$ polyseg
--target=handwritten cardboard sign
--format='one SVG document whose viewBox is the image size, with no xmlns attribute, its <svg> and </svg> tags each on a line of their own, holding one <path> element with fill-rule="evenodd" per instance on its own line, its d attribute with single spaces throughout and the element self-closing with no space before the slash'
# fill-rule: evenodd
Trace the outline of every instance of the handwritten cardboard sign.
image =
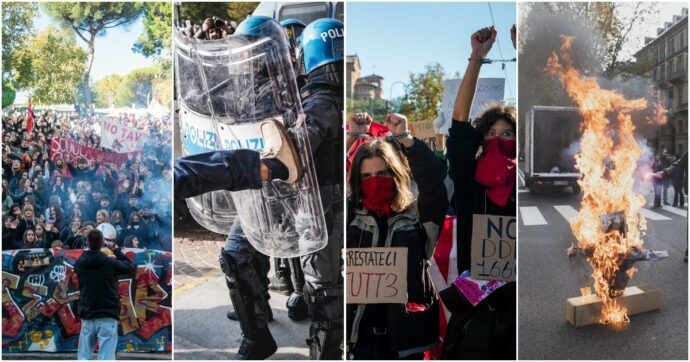
<svg viewBox="0 0 690 362">
<path fill-rule="evenodd" d="M 407 248 L 401 247 L 378 247 L 376 248 L 348 248 L 346 257 L 347 271 L 346 275 L 347 303 L 352 304 L 403 303 L 407 303 Z"/>
<path fill-rule="evenodd" d="M 473 279 L 488 280 L 497 280 L 514 281 L 516 270 L 516 218 L 508 216 L 482 215 L 473 214 L 472 249 L 472 256 L 471 274 Z"/>
<path fill-rule="evenodd" d="M 133 128 L 126 127 L 122 125 L 115 119 L 108 117 L 101 118 L 101 146 L 118 152 L 131 152 L 143 150 L 147 137 L 143 131 Z"/>
<path fill-rule="evenodd" d="M 425 143 L 433 152 L 441 148 L 437 142 L 436 132 L 435 132 L 432 120 L 425 120 L 423 121 L 416 121 L 411 123 L 410 131 L 413 136 L 419 139 Z"/>
<path fill-rule="evenodd" d="M 471 109 L 470 118 L 473 119 L 477 117 L 482 110 L 482 106 L 487 103 L 494 101 L 500 101 L 504 99 L 505 78 L 479 78 Z M 461 79 L 452 79 L 444 81 L 444 91 L 442 97 L 441 111 L 436 122 L 438 126 L 438 133 L 448 135 L 449 129 L 452 123 L 452 115 L 455 102 L 459 89 L 461 83 Z"/>
</svg>

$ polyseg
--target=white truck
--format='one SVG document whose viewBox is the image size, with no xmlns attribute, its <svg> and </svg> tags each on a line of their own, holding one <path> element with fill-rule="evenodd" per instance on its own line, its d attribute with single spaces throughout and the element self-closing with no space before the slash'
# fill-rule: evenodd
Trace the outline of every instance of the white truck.
<svg viewBox="0 0 690 362">
<path fill-rule="evenodd" d="M 524 181 L 526 186 L 532 194 L 548 189 L 565 189 L 569 187 L 574 194 L 579 194 L 581 190 L 577 182 L 581 175 L 576 168 L 574 156 L 579 150 L 580 129 L 582 121 L 582 116 L 575 107 L 546 106 L 534 106 L 528 111 L 525 124 Z"/>
</svg>

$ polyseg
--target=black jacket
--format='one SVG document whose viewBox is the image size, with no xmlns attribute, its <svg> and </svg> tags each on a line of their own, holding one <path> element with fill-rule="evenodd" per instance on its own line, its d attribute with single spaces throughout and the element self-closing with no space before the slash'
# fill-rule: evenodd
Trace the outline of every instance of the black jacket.
<svg viewBox="0 0 690 362">
<path fill-rule="evenodd" d="M 320 82 L 312 82 L 303 87 L 300 91 L 303 100 L 302 104 L 306 119 L 309 140 L 315 167 L 318 183 L 320 185 L 340 184 L 343 177 L 342 173 L 343 165 L 342 155 L 343 145 L 343 117 L 342 112 L 343 106 L 342 87 Z"/>
<path fill-rule="evenodd" d="M 471 268 L 471 251 L 473 214 L 482 214 L 512 216 L 516 216 L 516 206 L 515 187 L 512 195 L 507 204 L 503 207 L 492 202 L 486 193 L 483 186 L 475 180 L 476 161 L 475 157 L 483 141 L 483 136 L 468 122 L 459 122 L 454 120 L 449 132 L 449 137 L 447 141 L 447 154 L 449 165 L 449 173 L 454 185 L 454 199 L 457 216 L 458 262 L 458 274 Z"/>
<path fill-rule="evenodd" d="M 93 182 L 96 176 L 95 176 L 97 171 L 101 164 L 96 163 L 94 168 L 90 168 L 82 169 L 78 167 L 73 166 L 71 163 L 67 163 L 67 166 L 73 178 L 73 184 L 75 188 L 78 181 L 88 181 Z"/>
<path fill-rule="evenodd" d="M 16 229 L 6 228 L 3 225 L 2 236 L 2 250 L 12 250 L 21 248 L 21 243 L 17 241 L 17 234 Z M 21 238 L 18 239 L 21 240 Z"/>
<path fill-rule="evenodd" d="M 78 314 L 81 319 L 109 318 L 118 319 L 120 308 L 120 300 L 118 284 L 118 276 L 130 274 L 136 270 L 136 266 L 126 258 L 119 248 L 114 251 L 117 260 L 108 257 L 100 251 L 86 250 L 75 263 L 75 269 L 78 277 L 80 296 L 78 303 Z"/>
<path fill-rule="evenodd" d="M 444 341 L 443 359 L 515 359 L 515 325 L 516 289 L 515 283 L 511 282 L 501 287 L 473 308 L 453 284 L 440 294 L 451 314 Z M 515 187 L 511 197 L 504 207 L 492 202 L 482 185 L 475 180 L 476 161 L 475 157 L 483 141 L 483 136 L 468 122 L 458 122 L 454 120 L 449 132 L 447 143 L 447 153 L 449 164 L 449 173 L 454 183 L 454 198 L 457 217 L 458 263 L 459 273 L 471 269 L 471 254 L 473 214 L 485 214 L 509 216 L 516 216 L 516 206 Z M 451 295 L 456 302 L 449 301 Z"/>
<path fill-rule="evenodd" d="M 687 173 L 688 164 L 687 157 L 687 150 L 681 156 L 681 157 L 674 162 L 663 170 L 663 175 L 667 177 L 671 177 L 675 176 L 679 174 L 684 175 L 682 174 Z"/>
</svg>

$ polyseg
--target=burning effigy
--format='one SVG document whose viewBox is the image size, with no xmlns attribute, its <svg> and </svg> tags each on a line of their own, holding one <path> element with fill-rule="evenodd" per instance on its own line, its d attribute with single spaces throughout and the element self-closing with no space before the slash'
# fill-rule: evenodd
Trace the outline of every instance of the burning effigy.
<svg viewBox="0 0 690 362">
<path fill-rule="evenodd" d="M 646 201 L 643 195 L 635 191 L 635 173 L 644 151 L 635 136 L 635 126 L 632 119 L 632 113 L 650 108 L 654 115 L 652 122 L 663 125 L 666 121 L 666 111 L 662 101 L 648 102 L 645 98 L 628 99 L 619 91 L 602 88 L 596 78 L 585 76 L 574 67 L 570 51 L 575 37 L 562 35 L 562 45 L 558 53 L 554 51 L 547 61 L 546 72 L 557 79 L 578 108 L 583 118 L 580 151 L 575 155 L 576 167 L 582 176 L 578 182 L 583 194 L 579 212 L 571 222 L 571 229 L 577 242 L 569 251 L 570 255 L 579 254 L 585 256 L 592 269 L 593 286 L 601 312 L 597 319 L 599 323 L 619 328 L 629 324 L 628 309 L 620 301 L 626 292 L 627 284 L 637 270 L 633 263 L 643 260 L 652 260 L 656 254 L 643 248 L 643 240 L 646 230 L 645 216 L 639 213 Z M 582 289 L 582 295 L 586 297 L 592 292 L 588 286 Z"/>
</svg>

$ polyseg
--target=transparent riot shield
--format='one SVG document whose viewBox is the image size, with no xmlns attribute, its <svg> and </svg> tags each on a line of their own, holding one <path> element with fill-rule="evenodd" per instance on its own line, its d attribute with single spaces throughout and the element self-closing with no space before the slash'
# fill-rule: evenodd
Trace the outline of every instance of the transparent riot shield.
<svg viewBox="0 0 690 362">
<path fill-rule="evenodd" d="M 327 244 L 327 231 L 317 184 L 313 161 L 294 73 L 289 55 L 287 42 L 282 28 L 274 22 L 267 22 L 258 36 L 231 36 L 224 39 L 208 41 L 188 38 L 177 32 L 174 36 L 177 86 L 180 122 L 184 156 L 209 151 L 246 148 L 259 151 L 265 146 L 260 131 L 260 124 L 267 119 L 275 119 L 283 123 L 292 137 L 304 167 L 304 175 L 299 182 L 292 184 L 277 180 L 263 182 L 262 189 L 231 192 L 218 191 L 187 199 L 190 212 L 197 222 L 211 231 L 227 234 L 235 217 L 239 217 L 243 230 L 251 244 L 263 254 L 279 257 L 296 257 L 322 249 Z"/>
</svg>

